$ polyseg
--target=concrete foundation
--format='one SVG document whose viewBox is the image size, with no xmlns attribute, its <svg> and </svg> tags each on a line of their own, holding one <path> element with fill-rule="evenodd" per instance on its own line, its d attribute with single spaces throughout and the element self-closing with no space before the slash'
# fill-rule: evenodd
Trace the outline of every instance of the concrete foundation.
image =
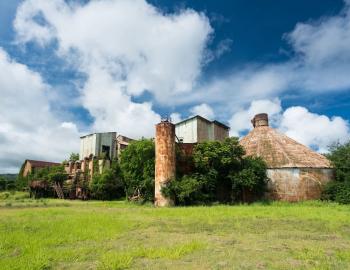
<svg viewBox="0 0 350 270">
<path fill-rule="evenodd" d="M 155 152 L 155 206 L 169 206 L 173 205 L 173 199 L 164 197 L 161 191 L 162 187 L 166 186 L 168 182 L 175 178 L 176 172 L 175 140 L 175 125 L 167 121 L 163 121 L 156 125 Z"/>
</svg>

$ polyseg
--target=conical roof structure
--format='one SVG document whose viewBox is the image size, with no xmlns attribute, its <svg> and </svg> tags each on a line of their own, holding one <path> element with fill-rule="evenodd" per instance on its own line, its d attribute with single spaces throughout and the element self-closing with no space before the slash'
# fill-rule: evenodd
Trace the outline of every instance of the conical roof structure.
<svg viewBox="0 0 350 270">
<path fill-rule="evenodd" d="M 331 168 L 331 165 L 328 159 L 324 156 L 315 152 L 285 135 L 268 126 L 268 114 L 258 114 L 253 118 L 252 122 L 254 129 L 239 142 L 244 148 L 248 156 L 255 156 L 262 157 L 267 164 L 268 168 Z"/>
</svg>

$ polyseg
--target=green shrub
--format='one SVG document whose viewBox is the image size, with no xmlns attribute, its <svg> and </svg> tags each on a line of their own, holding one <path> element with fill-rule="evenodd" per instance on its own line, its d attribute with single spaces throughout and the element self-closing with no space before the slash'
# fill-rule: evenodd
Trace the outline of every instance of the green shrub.
<svg viewBox="0 0 350 270">
<path fill-rule="evenodd" d="M 330 148 L 330 152 L 327 156 L 327 158 L 331 161 L 333 166 L 334 166 L 335 171 L 336 181 L 345 182 L 349 182 L 350 184 L 350 141 L 342 145 L 343 144 L 336 143 L 338 144 L 333 144 Z"/>
<path fill-rule="evenodd" d="M 0 191 L 6 190 L 7 184 L 7 182 L 5 178 L 1 176 L 0 177 Z"/>
<path fill-rule="evenodd" d="M 70 161 L 74 162 L 79 160 L 79 153 L 73 153 L 73 151 L 70 155 L 69 160 Z"/>
<path fill-rule="evenodd" d="M 331 146 L 330 148 L 330 152 L 327 156 L 332 163 L 335 171 L 335 181 L 327 184 L 324 189 L 322 195 L 322 199 L 335 201 L 344 204 L 350 204 L 350 141 L 342 145 L 338 143 Z"/>
<path fill-rule="evenodd" d="M 9 198 L 10 197 L 10 193 L 8 192 L 4 192 L 0 193 L 0 199 L 5 200 Z"/>
<path fill-rule="evenodd" d="M 266 188 L 267 177 L 266 172 L 266 164 L 262 159 L 258 158 L 244 157 L 245 153 L 243 148 L 239 145 L 238 138 L 226 138 L 223 142 L 215 141 L 210 141 L 197 144 L 194 149 L 193 158 L 193 171 L 191 175 L 184 176 L 180 175 L 175 180 L 170 182 L 167 186 L 162 189 L 162 193 L 166 196 L 173 198 L 177 204 L 185 205 L 194 204 L 212 203 L 216 201 L 224 202 L 241 201 L 249 201 L 259 198 L 263 195 Z"/>
<path fill-rule="evenodd" d="M 260 158 L 247 157 L 242 160 L 242 166 L 240 172 L 235 172 L 231 175 L 233 195 L 233 199 L 236 201 L 250 201 L 256 199 L 260 199 L 263 195 L 266 190 L 266 183 L 267 179 L 266 168 L 267 170 L 266 163 Z"/>
<path fill-rule="evenodd" d="M 114 161 L 110 169 L 106 169 L 102 174 L 95 173 L 89 186 L 92 198 L 96 199 L 105 200 L 117 199 L 124 196 L 124 188 L 123 183 L 120 176 L 120 170 L 117 161 Z"/>
<path fill-rule="evenodd" d="M 328 183 L 325 187 L 322 194 L 322 199 L 324 200 L 328 200 L 335 201 L 342 204 L 350 204 L 350 183 L 344 182 L 335 181 Z"/>
<path fill-rule="evenodd" d="M 184 205 L 189 205 L 194 204 L 205 203 L 209 201 L 209 199 L 203 191 L 204 185 L 205 187 L 205 182 L 198 178 L 198 175 L 189 176 L 185 175 L 179 179 L 169 182 L 168 186 L 162 189 L 163 194 L 167 197 L 173 198 L 175 200 L 175 204 Z"/>
<path fill-rule="evenodd" d="M 155 146 L 153 141 L 146 139 L 141 139 L 143 140 L 131 142 L 128 147 L 122 152 L 120 160 L 120 167 L 126 195 L 130 198 L 131 197 L 139 195 L 141 200 L 146 201 L 153 201 L 154 197 L 154 182 L 155 160 Z"/>
</svg>

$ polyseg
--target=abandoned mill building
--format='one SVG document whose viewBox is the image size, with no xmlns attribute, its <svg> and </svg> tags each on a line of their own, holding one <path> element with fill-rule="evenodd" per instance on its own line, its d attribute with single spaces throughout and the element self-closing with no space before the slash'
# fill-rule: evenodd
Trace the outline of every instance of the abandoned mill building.
<svg viewBox="0 0 350 270">
<path fill-rule="evenodd" d="M 205 141 L 212 141 L 216 140 L 221 141 L 229 136 L 229 127 L 224 124 L 220 122 L 215 120 L 211 121 L 201 116 L 197 115 L 182 121 L 175 124 L 175 133 L 178 140 L 183 143 L 197 143 Z"/>
<path fill-rule="evenodd" d="M 267 198 L 275 200 L 294 201 L 300 201 L 320 198 L 323 186 L 334 178 L 334 172 L 328 159 L 324 156 L 312 150 L 270 127 L 267 114 L 263 113 L 255 116 L 252 121 L 254 129 L 246 136 L 240 140 L 240 143 L 245 150 L 247 156 L 261 157 L 267 164 L 267 175 L 269 179 L 268 184 Z M 228 136 L 228 127 L 215 121 L 211 122 L 201 117 L 196 117 L 185 120 L 175 125 L 166 120 L 156 125 L 156 153 L 155 176 L 155 206 L 167 206 L 173 204 L 172 200 L 163 196 L 160 189 L 170 181 L 175 178 L 176 168 L 175 144 L 177 140 L 179 148 L 186 154 L 190 155 L 195 144 L 202 141 L 209 140 L 222 140 Z M 212 126 L 216 125 L 221 129 L 218 133 L 213 132 Z M 208 136 L 203 139 L 202 134 Z M 216 138 L 214 134 L 219 134 Z"/>
<path fill-rule="evenodd" d="M 244 148 L 247 156 L 254 156 L 261 157 L 268 165 L 267 174 L 269 178 L 268 187 L 268 198 L 276 200 L 293 201 L 316 199 L 320 198 L 322 189 L 325 184 L 333 179 L 333 170 L 329 161 L 326 157 L 314 151 L 270 127 L 267 114 L 258 114 L 252 119 L 253 129 L 248 135 L 241 139 L 240 143 Z"/>
<path fill-rule="evenodd" d="M 261 157 L 267 164 L 268 187 L 267 198 L 275 200 L 296 201 L 315 199 L 319 199 L 324 185 L 334 178 L 334 171 L 328 159 L 324 156 L 312 150 L 270 127 L 267 114 L 262 113 L 255 116 L 252 120 L 253 130 L 240 140 L 240 144 L 245 150 L 247 156 Z M 184 156 L 191 156 L 195 145 L 205 141 L 222 141 L 229 136 L 229 127 L 215 120 L 211 121 L 198 115 L 174 124 L 166 118 L 156 125 L 155 148 L 155 206 L 165 206 L 174 204 L 170 198 L 165 198 L 161 191 L 162 187 L 175 178 L 177 169 L 182 169 L 189 164 L 178 163 L 180 168 L 176 168 L 176 146 Z M 108 132 L 104 133 L 94 133 L 81 137 L 79 160 L 74 162 L 70 161 L 65 166 L 65 170 L 68 175 L 66 184 L 70 185 L 73 193 L 69 196 L 73 198 L 87 198 L 87 194 L 84 188 L 86 182 L 91 180 L 94 173 L 102 173 L 104 168 L 109 168 L 112 160 L 118 159 L 121 153 L 133 140 L 127 137 L 119 135 L 115 132 Z M 24 167 L 24 174 L 28 173 L 37 167 L 41 167 L 58 165 L 57 163 L 39 162 L 27 160 Z M 63 193 L 59 186 L 56 191 L 63 198 Z"/>
<path fill-rule="evenodd" d="M 116 158 L 120 155 L 122 150 L 126 148 L 133 139 L 127 137 L 122 135 L 119 135 L 115 132 L 105 132 L 103 133 L 94 133 L 90 134 L 80 137 L 80 146 L 79 159 L 82 160 L 91 156 L 99 157 L 103 155 L 107 158 L 112 159 Z"/>
<path fill-rule="evenodd" d="M 161 191 L 162 187 L 176 177 L 176 153 L 175 146 L 177 145 L 182 153 L 187 156 L 192 155 L 193 148 L 195 144 L 206 141 L 222 141 L 229 136 L 229 127 L 215 120 L 214 121 L 210 121 L 198 115 L 192 117 L 177 123 L 175 125 L 167 119 L 163 120 L 158 124 L 156 126 L 155 149 L 155 206 L 168 206 L 173 204 L 173 201 L 169 198 L 164 197 Z M 186 163 L 181 165 L 186 166 Z"/>
</svg>

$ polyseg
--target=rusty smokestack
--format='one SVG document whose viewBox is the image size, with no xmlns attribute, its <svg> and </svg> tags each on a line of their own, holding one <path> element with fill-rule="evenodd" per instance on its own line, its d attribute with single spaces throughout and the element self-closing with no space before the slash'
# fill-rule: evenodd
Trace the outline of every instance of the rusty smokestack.
<svg viewBox="0 0 350 270">
<path fill-rule="evenodd" d="M 166 120 L 167 121 L 163 121 L 156 125 L 155 154 L 155 206 L 169 206 L 173 205 L 173 199 L 164 197 L 161 191 L 162 187 L 166 186 L 167 183 L 175 178 L 176 169 L 175 146 L 175 125 Z"/>
<path fill-rule="evenodd" d="M 252 120 L 251 121 L 252 125 L 253 123 L 254 128 L 262 126 L 269 126 L 268 115 L 267 113 L 259 113 L 261 114 L 256 114 Z"/>
</svg>

